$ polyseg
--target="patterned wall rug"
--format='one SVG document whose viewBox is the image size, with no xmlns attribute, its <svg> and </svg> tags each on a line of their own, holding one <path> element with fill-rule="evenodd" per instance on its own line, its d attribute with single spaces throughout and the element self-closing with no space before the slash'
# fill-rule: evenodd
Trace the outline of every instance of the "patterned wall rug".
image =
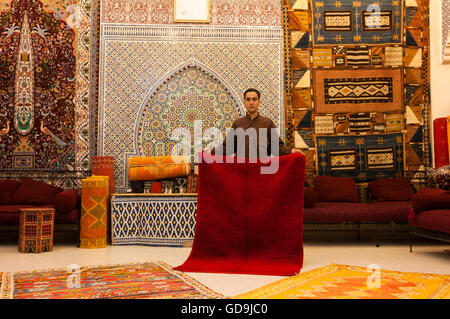
<svg viewBox="0 0 450 319">
<path fill-rule="evenodd" d="M 350 177 L 362 182 L 379 178 L 395 177 L 397 173 L 402 171 L 404 162 L 403 157 L 403 134 L 382 134 L 378 135 L 342 136 L 332 136 L 316 135 L 317 152 L 319 160 L 318 168 L 318 172 L 325 175 L 332 171 L 333 176 Z"/>
<path fill-rule="evenodd" d="M 429 37 L 429 0 L 383 0 L 379 1 L 365 0 L 359 1 L 283 0 L 283 21 L 285 50 L 286 86 L 287 134 L 289 142 L 306 150 L 314 159 L 307 168 L 324 174 L 340 176 L 345 171 L 347 175 L 359 176 L 359 182 L 368 182 L 375 178 L 396 174 L 401 175 L 403 171 L 417 171 L 431 164 L 430 145 Z M 393 156 L 363 155 L 376 158 L 377 165 L 372 165 L 353 151 L 361 147 L 361 141 L 372 143 L 386 134 L 395 134 L 401 141 Z M 345 140 L 345 147 L 334 147 L 332 141 Z M 363 149 L 369 149 L 373 145 L 365 145 Z M 333 158 L 336 165 L 329 165 Z"/>
<path fill-rule="evenodd" d="M 441 33 L 441 54 L 443 57 L 445 48 L 447 42 L 450 29 L 450 1 L 448 0 L 442 0 L 441 3 Z"/>
<path fill-rule="evenodd" d="M 13 273 L 0 273 L 0 299 L 124 299 L 190 299 L 223 298 L 220 294 L 214 292 L 187 275 L 171 269 L 172 267 L 162 262 L 148 262 L 144 263 L 90 267 L 81 267 L 79 273 L 63 269 Z"/>
<path fill-rule="evenodd" d="M 0 170 L 89 170 L 89 114 L 90 54 L 91 0 L 52 1 L 46 0 L 2 0 L 0 4 L 0 26 L 4 31 L 0 36 L 1 49 L 0 54 Z"/>
<path fill-rule="evenodd" d="M 380 277 L 376 277 L 377 273 L 369 271 L 367 268 L 354 266 L 332 264 L 321 268 L 301 273 L 296 276 L 286 278 L 244 294 L 232 297 L 238 299 L 446 299 L 450 298 L 450 275 L 439 275 L 380 270 Z"/>
<path fill-rule="evenodd" d="M 142 2 L 109 0 L 101 3 L 101 28 L 103 36 L 100 45 L 100 74 L 98 135 L 97 152 L 99 156 L 115 156 L 116 191 L 123 192 L 128 188 L 127 161 L 128 157 L 150 155 L 168 155 L 175 141 L 170 139 L 174 128 L 185 128 L 189 130 L 191 147 L 202 138 L 194 135 L 193 125 L 196 120 L 202 121 L 202 132 L 211 127 L 216 127 L 224 133 L 234 119 L 245 114 L 242 102 L 242 94 L 248 87 L 257 87 L 262 93 L 261 113 L 271 118 L 280 129 L 282 139 L 285 134 L 285 121 L 283 83 L 283 51 L 280 2 L 276 0 L 264 1 L 260 0 L 242 3 L 235 0 L 211 0 L 211 22 L 203 25 L 173 22 L 173 1 L 162 0 L 157 2 L 147 0 Z"/>
</svg>

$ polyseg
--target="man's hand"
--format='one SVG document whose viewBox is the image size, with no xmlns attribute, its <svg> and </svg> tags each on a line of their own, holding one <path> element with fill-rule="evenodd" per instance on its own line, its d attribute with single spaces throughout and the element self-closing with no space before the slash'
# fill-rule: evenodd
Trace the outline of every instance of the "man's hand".
<svg viewBox="0 0 450 319">
<path fill-rule="evenodd" d="M 291 153 L 298 153 L 304 155 L 305 155 L 302 151 L 298 149 L 292 148 L 291 151 Z"/>
</svg>

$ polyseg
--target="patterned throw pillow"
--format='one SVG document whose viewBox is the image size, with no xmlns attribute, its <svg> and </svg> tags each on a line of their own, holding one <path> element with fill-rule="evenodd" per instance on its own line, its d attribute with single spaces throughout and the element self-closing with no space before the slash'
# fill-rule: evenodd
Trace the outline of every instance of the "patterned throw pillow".
<svg viewBox="0 0 450 319">
<path fill-rule="evenodd" d="M 450 165 L 448 166 L 444 166 L 436 169 L 434 168 L 428 168 L 427 171 L 427 176 L 428 186 L 431 187 L 436 188 L 440 188 L 446 190 L 450 190 Z"/>
</svg>

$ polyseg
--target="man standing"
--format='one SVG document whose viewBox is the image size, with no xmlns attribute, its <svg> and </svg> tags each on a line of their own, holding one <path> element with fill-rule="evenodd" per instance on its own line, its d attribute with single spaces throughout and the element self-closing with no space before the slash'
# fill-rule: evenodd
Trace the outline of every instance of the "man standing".
<svg viewBox="0 0 450 319">
<path fill-rule="evenodd" d="M 246 108 L 247 114 L 233 122 L 232 129 L 227 135 L 222 144 L 211 151 L 212 154 L 218 154 L 231 155 L 237 153 L 238 157 L 243 155 L 246 158 L 258 158 L 273 155 L 288 155 L 292 153 L 298 153 L 303 154 L 301 150 L 293 148 L 286 147 L 284 143 L 278 135 L 274 122 L 270 119 L 259 114 L 260 100 L 260 92 L 253 88 L 249 88 L 244 93 L 244 107 Z M 279 145 L 273 145 L 275 141 Z"/>
</svg>

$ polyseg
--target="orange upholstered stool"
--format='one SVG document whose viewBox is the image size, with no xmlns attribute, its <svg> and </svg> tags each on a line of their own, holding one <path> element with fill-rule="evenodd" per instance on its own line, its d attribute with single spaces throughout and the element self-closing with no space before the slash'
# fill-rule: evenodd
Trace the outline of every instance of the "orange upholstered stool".
<svg viewBox="0 0 450 319">
<path fill-rule="evenodd" d="M 110 228 L 111 222 L 110 201 L 111 197 L 114 192 L 114 156 L 94 156 L 91 161 L 91 170 L 93 176 L 109 176 L 109 195 L 107 201 L 107 237 L 109 243 L 111 240 L 111 226 Z"/>
<path fill-rule="evenodd" d="M 102 248 L 107 246 L 107 207 L 109 192 L 109 178 L 106 176 L 93 176 L 82 180 L 81 199 L 80 239 L 80 248 Z"/>
<path fill-rule="evenodd" d="M 91 163 L 91 167 L 92 175 L 95 176 L 108 176 L 109 178 L 109 196 L 111 196 L 114 192 L 114 157 L 112 156 L 106 156 L 98 157 L 100 156 L 95 156 L 94 158 L 93 156 Z"/>
</svg>

